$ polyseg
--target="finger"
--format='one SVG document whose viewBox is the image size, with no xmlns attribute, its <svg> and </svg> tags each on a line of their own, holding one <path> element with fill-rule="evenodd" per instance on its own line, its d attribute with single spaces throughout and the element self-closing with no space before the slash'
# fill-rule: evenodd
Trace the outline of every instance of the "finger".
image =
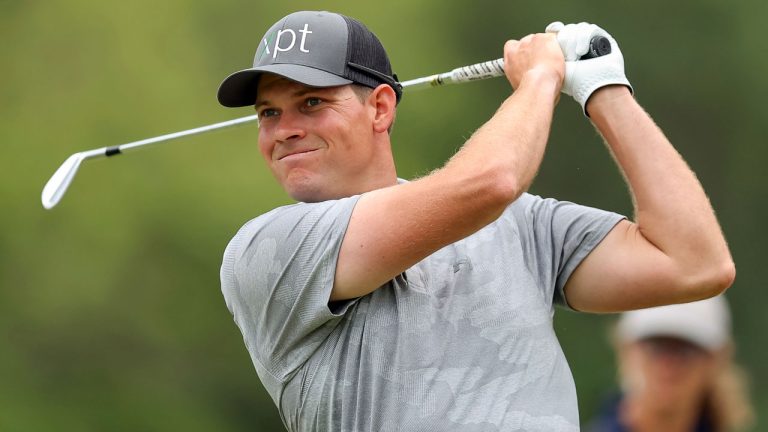
<svg viewBox="0 0 768 432">
<path fill-rule="evenodd" d="M 582 55 L 580 43 L 581 35 L 583 27 L 582 24 L 570 24 L 562 27 L 557 34 L 557 40 L 563 52 L 566 61 L 575 61 Z"/>
<path fill-rule="evenodd" d="M 514 52 L 517 50 L 520 43 L 518 40 L 509 40 L 505 43 L 504 50 L 505 54 Z"/>
<path fill-rule="evenodd" d="M 580 57 L 588 52 L 591 38 L 594 36 L 594 31 L 596 26 L 585 22 L 577 23 L 578 32 L 579 36 L 575 39 L 576 45 L 575 43 L 574 50 L 580 59 Z"/>
<path fill-rule="evenodd" d="M 547 26 L 545 30 L 546 33 L 558 33 L 564 27 L 564 23 L 563 23 L 559 21 L 554 21 L 556 22 L 553 22 L 548 25 Z"/>
</svg>

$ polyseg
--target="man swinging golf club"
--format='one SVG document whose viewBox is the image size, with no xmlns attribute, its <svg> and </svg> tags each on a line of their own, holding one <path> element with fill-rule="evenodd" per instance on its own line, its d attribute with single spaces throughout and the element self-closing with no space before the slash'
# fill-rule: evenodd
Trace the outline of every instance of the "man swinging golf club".
<svg viewBox="0 0 768 432">
<path fill-rule="evenodd" d="M 446 431 L 579 430 L 574 382 L 552 327 L 554 305 L 590 312 L 618 311 L 695 300 L 719 294 L 731 285 L 735 272 L 731 256 L 707 197 L 691 170 L 632 96 L 618 45 L 604 30 L 592 24 L 550 25 L 547 33 L 530 35 L 504 44 L 504 71 L 514 91 L 443 167 L 409 183 L 397 178 L 389 134 L 401 92 L 382 44 L 362 23 L 336 13 L 303 11 L 291 14 L 274 24 L 260 40 L 252 68 L 231 74 L 222 84 L 217 97 L 224 106 L 255 106 L 259 119 L 258 149 L 278 182 L 299 203 L 275 209 L 246 223 L 228 244 L 221 269 L 222 291 L 263 384 L 272 397 L 287 428 L 292 431 Z M 628 182 L 636 208 L 635 222 L 611 212 L 527 194 L 545 149 L 555 105 L 561 92 L 573 96 L 604 138 Z M 594 36 L 604 36 L 612 42 L 610 55 L 579 61 Z"/>
</svg>

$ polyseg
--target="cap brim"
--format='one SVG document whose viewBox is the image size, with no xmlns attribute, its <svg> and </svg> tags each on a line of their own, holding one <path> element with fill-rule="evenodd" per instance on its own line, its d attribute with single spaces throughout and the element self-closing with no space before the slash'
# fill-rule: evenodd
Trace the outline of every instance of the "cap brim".
<svg viewBox="0 0 768 432">
<path fill-rule="evenodd" d="M 708 350 L 715 350 L 727 345 L 730 338 L 730 314 L 723 295 L 708 299 L 694 302 L 656 307 L 626 312 L 620 318 L 617 329 L 620 340 L 627 342 L 633 342 L 652 337 L 673 337 L 687 341 Z"/>
<path fill-rule="evenodd" d="M 706 333 L 700 329 L 689 326 L 670 327 L 661 324 L 657 326 L 651 326 L 635 333 L 632 338 L 636 341 L 657 337 L 666 337 L 683 340 L 706 350 L 714 350 L 723 345 L 724 341 L 716 335 Z"/>
<path fill-rule="evenodd" d="M 218 102 L 227 107 L 238 107 L 254 105 L 256 98 L 256 92 L 258 79 L 262 73 L 272 73 L 312 87 L 330 87 L 351 84 L 353 81 L 338 76 L 325 71 L 306 66 L 293 64 L 272 64 L 243 70 L 233 73 L 222 82 L 218 90 Z"/>
</svg>

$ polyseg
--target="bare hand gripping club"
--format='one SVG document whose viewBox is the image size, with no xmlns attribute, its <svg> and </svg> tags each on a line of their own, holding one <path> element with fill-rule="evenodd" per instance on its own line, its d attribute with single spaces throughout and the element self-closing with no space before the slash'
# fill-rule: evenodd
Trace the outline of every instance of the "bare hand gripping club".
<svg viewBox="0 0 768 432">
<path fill-rule="evenodd" d="M 105 147 L 79 152 L 72 155 L 59 167 L 43 188 L 41 199 L 44 208 L 50 209 L 57 205 L 71 183 L 82 161 L 89 159 L 114 156 L 135 148 L 208 132 L 256 121 L 258 116 L 253 115 L 240 118 L 142 140 L 114 146 Z M 503 64 L 503 59 L 497 59 L 458 68 L 448 72 L 401 82 L 402 88 L 416 89 L 436 87 L 448 84 L 462 83 L 487 79 L 504 75 Z M 589 52 L 580 58 L 581 60 L 610 54 L 611 50 L 610 42 L 606 37 L 599 36 L 591 39 Z"/>
</svg>

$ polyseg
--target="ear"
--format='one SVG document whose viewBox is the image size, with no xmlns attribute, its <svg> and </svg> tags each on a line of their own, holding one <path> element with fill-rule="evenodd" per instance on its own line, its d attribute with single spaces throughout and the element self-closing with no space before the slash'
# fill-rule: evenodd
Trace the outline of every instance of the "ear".
<svg viewBox="0 0 768 432">
<path fill-rule="evenodd" d="M 396 102 L 396 96 L 395 92 L 389 85 L 381 84 L 373 90 L 369 97 L 369 102 L 375 110 L 375 115 L 373 121 L 373 127 L 376 132 L 387 132 L 394 121 Z"/>
</svg>

